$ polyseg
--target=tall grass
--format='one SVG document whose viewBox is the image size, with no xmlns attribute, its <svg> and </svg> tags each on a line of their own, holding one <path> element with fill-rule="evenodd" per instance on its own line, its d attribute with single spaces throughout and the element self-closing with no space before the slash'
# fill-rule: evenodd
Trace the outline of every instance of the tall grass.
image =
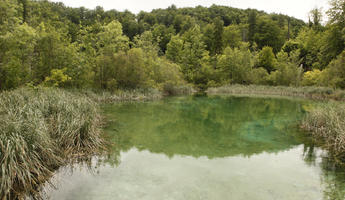
<svg viewBox="0 0 345 200">
<path fill-rule="evenodd" d="M 0 199 L 11 199 L 22 198 L 24 194 L 30 193 L 35 197 L 35 192 L 39 184 L 47 180 L 55 169 L 64 164 L 72 158 L 93 154 L 99 152 L 102 148 L 102 140 L 100 136 L 101 131 L 100 127 L 101 119 L 98 110 L 97 104 L 85 96 L 74 94 L 58 89 L 38 89 L 36 90 L 23 88 L 8 92 L 4 92 L 0 94 L 0 160 L 1 164 L 0 171 Z"/>
<path fill-rule="evenodd" d="M 220 87 L 214 88 L 209 88 L 207 91 L 208 94 L 234 94 L 257 95 L 264 95 L 283 96 L 300 97 L 320 100 L 327 99 L 331 99 L 345 101 L 345 90 L 336 90 L 331 88 L 321 87 L 298 87 L 276 86 L 250 85 L 240 85 L 234 84 L 236 85 L 228 85 Z"/>
<path fill-rule="evenodd" d="M 79 93 L 88 97 L 94 101 L 100 103 L 112 103 L 126 101 L 137 101 L 154 100 L 159 99 L 163 97 L 163 94 L 159 91 L 155 89 L 137 89 L 135 90 L 119 90 L 114 92 L 104 91 L 99 92 L 99 91 L 93 92 L 95 91 L 89 90 L 77 90 L 73 92 L 75 93 Z"/>
<path fill-rule="evenodd" d="M 302 123 L 302 128 L 308 131 L 315 137 L 317 141 L 321 142 L 330 152 L 333 157 L 338 164 L 345 165 L 345 105 L 341 103 L 337 102 L 331 103 L 326 103 L 319 106 L 310 111 Z"/>
</svg>

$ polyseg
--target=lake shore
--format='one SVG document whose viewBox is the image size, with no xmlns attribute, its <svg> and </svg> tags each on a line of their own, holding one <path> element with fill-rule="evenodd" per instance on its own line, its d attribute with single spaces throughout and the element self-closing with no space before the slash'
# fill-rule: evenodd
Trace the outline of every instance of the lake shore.
<svg viewBox="0 0 345 200">
<path fill-rule="evenodd" d="M 210 88 L 205 92 L 208 94 L 226 94 L 243 95 L 247 95 L 258 96 L 256 95 L 264 96 L 262 95 L 269 96 L 282 96 L 295 97 L 306 98 L 316 100 L 331 100 L 329 99 L 340 101 L 345 101 L 345 91 L 341 90 L 336 90 L 331 88 L 323 87 L 297 87 L 277 86 L 255 85 L 242 85 L 236 84 L 234 85 L 227 85 L 219 87 Z"/>
<path fill-rule="evenodd" d="M 106 143 L 104 138 L 102 129 L 105 122 L 100 110 L 100 104 L 107 103 L 105 104 L 127 101 L 147 101 L 160 99 L 164 97 L 164 93 L 154 89 L 110 92 L 96 92 L 89 90 L 68 90 L 52 88 L 37 87 L 39 88 L 24 87 L 15 90 L 0 92 L 0 158 L 1 162 L 0 179 L 0 199 L 19 199 L 24 198 L 27 194 L 40 200 L 41 196 L 37 191 L 42 183 L 46 182 L 52 175 L 55 170 L 77 160 L 86 160 L 93 156 L 102 154 L 106 147 Z M 185 94 L 193 91 L 188 87 L 177 87 L 173 90 L 178 94 Z"/>
<path fill-rule="evenodd" d="M 105 143 L 102 134 L 102 126 L 104 122 L 98 105 L 104 103 L 113 103 L 127 101 L 145 101 L 161 99 L 165 96 L 157 90 L 133 91 L 111 93 L 107 92 L 97 93 L 91 91 L 65 90 L 50 88 L 22 88 L 0 94 L 0 113 L 1 119 L 0 128 L 1 132 L 0 143 L 0 158 L 3 162 L 1 166 L 1 191 L 1 199 L 19 198 L 26 194 L 39 197 L 37 190 L 40 184 L 48 180 L 56 169 L 67 164 L 72 160 L 85 158 L 103 152 Z M 207 93 L 211 95 L 223 95 L 268 96 L 276 96 L 309 98 L 315 100 L 339 99 L 341 101 L 322 101 L 321 105 L 309 111 L 301 123 L 301 127 L 312 135 L 316 141 L 325 147 L 339 164 L 343 164 L 345 160 L 345 107 L 342 95 L 344 91 L 335 91 L 325 88 L 301 88 L 235 85 L 209 89 Z"/>
<path fill-rule="evenodd" d="M 345 90 L 336 90 L 331 88 L 319 87 L 297 87 L 275 86 L 242 85 L 227 85 L 216 88 L 210 88 L 207 90 L 207 94 L 214 95 L 227 95 L 256 96 L 265 97 L 269 96 L 278 97 L 283 97 L 302 98 L 314 100 L 322 100 L 319 104 L 310 110 L 307 111 L 307 114 L 301 122 L 301 128 L 313 136 L 315 142 L 327 149 L 335 162 L 340 165 L 345 165 Z"/>
</svg>

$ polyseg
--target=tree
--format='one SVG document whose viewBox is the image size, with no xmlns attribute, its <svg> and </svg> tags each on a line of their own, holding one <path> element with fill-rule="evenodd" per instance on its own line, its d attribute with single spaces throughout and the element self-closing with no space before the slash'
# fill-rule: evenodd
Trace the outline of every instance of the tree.
<svg viewBox="0 0 345 200">
<path fill-rule="evenodd" d="M 214 33 L 214 49 L 212 53 L 211 51 L 211 55 L 217 54 L 221 53 L 223 45 L 222 39 L 223 37 L 224 24 L 223 19 L 222 21 L 220 17 L 218 17 L 214 19 L 213 23 L 215 28 Z"/>
<path fill-rule="evenodd" d="M 292 86 L 296 87 L 300 85 L 302 79 L 303 69 L 298 64 L 299 53 L 300 52 L 296 51 L 290 54 L 290 57 L 287 53 L 283 52 L 278 52 L 277 57 L 276 71 L 273 72 L 269 75 L 268 80 L 271 84 L 276 85 Z"/>
<path fill-rule="evenodd" d="M 235 48 L 240 46 L 241 42 L 241 30 L 239 26 L 237 25 L 230 25 L 224 29 L 223 38 L 223 45 L 224 49 L 226 47 Z"/>
<path fill-rule="evenodd" d="M 299 50 L 300 48 L 300 53 L 301 63 L 306 71 L 316 68 L 321 69 L 322 69 L 326 66 L 322 66 L 321 67 L 319 58 L 322 42 L 322 33 L 313 29 L 309 29 L 305 28 L 300 32 L 295 40 L 298 44 Z"/>
<path fill-rule="evenodd" d="M 182 53 L 184 44 L 182 37 L 178 35 L 174 36 L 173 36 L 170 41 L 167 45 L 166 57 L 170 60 L 176 63 L 181 63 L 182 61 L 181 57 L 183 56 Z"/>
<path fill-rule="evenodd" d="M 242 84 L 246 84 L 250 83 L 250 73 L 254 65 L 254 57 L 251 53 L 248 48 L 248 46 L 243 46 L 240 48 L 235 48 L 233 49 L 229 47 L 227 47 L 222 55 L 218 57 L 217 61 L 219 68 L 220 68 L 223 75 L 223 82 L 228 82 Z"/>
<path fill-rule="evenodd" d="M 17 24 L 19 23 L 20 19 L 17 15 L 17 11 L 19 8 L 19 7 L 16 1 L 12 0 L 4 0 L 0 1 L 0 34 L 5 33 L 8 31 Z"/>
<path fill-rule="evenodd" d="M 129 41 L 127 37 L 123 35 L 121 23 L 117 21 L 113 21 L 108 24 L 104 26 L 102 26 L 101 30 L 97 35 L 98 43 L 97 45 L 101 52 L 105 52 L 108 51 L 113 53 L 121 51 L 125 51 L 129 49 Z"/>
<path fill-rule="evenodd" d="M 338 24 L 343 27 L 345 27 L 345 0 L 331 0 L 330 3 L 330 8 L 327 12 L 331 24 Z"/>
<path fill-rule="evenodd" d="M 208 55 L 208 52 L 206 51 L 204 43 L 202 41 L 202 35 L 199 26 L 195 26 L 183 34 L 182 38 L 183 42 L 183 48 L 181 52 L 181 63 L 182 71 L 185 77 L 188 82 L 193 82 L 194 80 L 194 76 L 201 70 L 202 66 L 202 59 L 203 57 Z"/>
<path fill-rule="evenodd" d="M 163 25 L 158 25 L 156 24 L 153 28 L 152 32 L 154 39 L 155 42 L 159 45 L 161 54 L 163 54 L 166 52 L 167 46 L 167 45 L 170 41 L 171 37 L 175 35 L 175 31 L 173 27 L 172 26 L 168 27 L 167 27 Z"/>
<path fill-rule="evenodd" d="M 258 67 L 262 67 L 268 71 L 269 73 L 275 70 L 276 68 L 276 60 L 275 56 L 271 47 L 266 46 L 259 52 L 258 57 L 258 61 L 257 65 Z"/>
<path fill-rule="evenodd" d="M 345 51 L 343 51 L 339 56 L 330 63 L 326 69 L 326 72 L 328 77 L 326 78 L 328 83 L 327 84 L 333 87 L 344 89 L 345 89 Z"/>
<path fill-rule="evenodd" d="M 33 72 L 35 46 L 37 41 L 37 34 L 35 30 L 26 24 L 15 26 L 12 31 L 4 35 L 0 36 L 0 76 L 0 89 L 10 89 L 15 88 L 28 82 L 33 79 L 34 71 Z"/>
<path fill-rule="evenodd" d="M 97 64 L 96 72 L 97 78 L 96 82 L 98 82 L 101 88 L 107 88 L 109 83 L 108 80 L 109 73 L 111 74 L 112 63 L 114 58 L 114 54 L 121 52 L 126 52 L 129 48 L 129 41 L 127 37 L 123 35 L 121 23 L 117 21 L 113 21 L 108 24 L 104 26 L 102 26 L 101 30 L 97 35 L 97 47 L 98 51 Z"/>
<path fill-rule="evenodd" d="M 313 9 L 309 12 L 309 20 L 311 24 L 311 25 L 314 29 L 319 30 L 322 28 L 321 21 L 322 23 L 322 9 L 318 8 L 315 8 Z M 312 20 L 310 20 L 311 17 Z"/>
<path fill-rule="evenodd" d="M 276 22 L 267 17 L 261 17 L 258 19 L 257 26 L 257 30 L 255 34 L 254 35 L 254 40 L 260 49 L 264 47 L 265 46 L 269 46 L 273 48 L 273 52 L 277 53 L 278 52 L 279 52 L 284 43 L 284 35 L 283 35 L 281 30 Z"/>
<path fill-rule="evenodd" d="M 254 37 L 257 29 L 257 25 L 256 12 L 253 10 L 249 12 L 248 21 L 249 26 L 248 27 L 248 40 L 252 46 L 253 43 L 255 38 Z"/>
</svg>

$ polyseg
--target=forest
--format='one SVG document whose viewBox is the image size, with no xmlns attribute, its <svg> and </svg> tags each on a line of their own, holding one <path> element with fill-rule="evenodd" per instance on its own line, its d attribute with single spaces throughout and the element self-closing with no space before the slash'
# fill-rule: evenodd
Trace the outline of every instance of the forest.
<svg viewBox="0 0 345 200">
<path fill-rule="evenodd" d="M 214 5 L 210 7 L 180 8 L 172 5 L 166 9 L 160 9 L 134 14 L 129 11 L 120 12 L 115 10 L 105 11 L 101 6 L 91 10 L 83 7 L 77 8 L 68 7 L 63 4 L 44 0 L 1 0 L 0 8 L 0 90 L 8 90 L 24 86 L 48 86 L 68 88 L 82 88 L 113 91 L 143 88 L 154 88 L 169 93 L 176 87 L 194 87 L 200 90 L 230 84 L 242 84 L 297 86 L 325 86 L 335 88 L 345 88 L 345 0 L 332 0 L 327 11 L 328 21 L 323 21 L 322 9 L 316 7 L 309 12 L 309 22 L 280 14 L 270 14 L 253 9 L 246 10 Z"/>
</svg>

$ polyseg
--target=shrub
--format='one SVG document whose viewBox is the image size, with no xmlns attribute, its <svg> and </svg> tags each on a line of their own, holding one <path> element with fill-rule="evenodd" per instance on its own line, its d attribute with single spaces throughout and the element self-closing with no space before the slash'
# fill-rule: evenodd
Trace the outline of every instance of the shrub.
<svg viewBox="0 0 345 200">
<path fill-rule="evenodd" d="M 316 69 L 313 69 L 315 70 L 305 72 L 303 76 L 302 85 L 307 86 L 318 85 L 322 84 L 319 82 L 321 82 L 320 80 L 322 72 L 320 70 Z"/>
</svg>

